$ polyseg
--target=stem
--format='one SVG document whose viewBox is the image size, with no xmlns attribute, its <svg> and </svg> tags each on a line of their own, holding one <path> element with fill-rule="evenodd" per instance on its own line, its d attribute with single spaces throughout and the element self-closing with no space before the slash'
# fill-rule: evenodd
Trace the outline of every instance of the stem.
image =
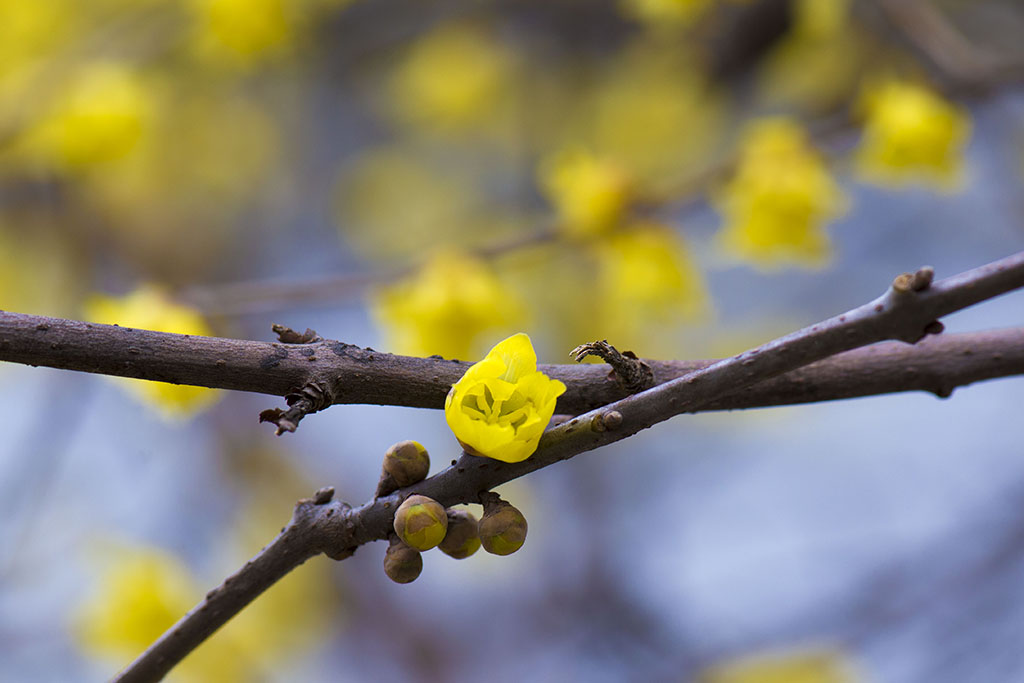
<svg viewBox="0 0 1024 683">
<path fill-rule="evenodd" d="M 900 276 L 882 297 L 865 305 L 742 354 L 693 371 L 684 376 L 620 400 L 546 431 L 537 451 L 524 462 L 510 464 L 464 454 L 453 465 L 422 482 L 371 501 L 356 509 L 330 501 L 333 489 L 321 489 L 313 499 L 299 500 L 291 523 L 268 547 L 220 586 L 137 659 L 115 680 L 137 682 L 158 680 L 193 649 L 264 590 L 307 559 L 321 552 L 338 560 L 350 556 L 360 544 L 385 539 L 392 528 L 395 508 L 410 494 L 426 495 L 446 507 L 460 503 L 479 502 L 482 494 L 503 483 L 628 436 L 678 414 L 691 411 L 763 381 L 843 351 L 885 339 L 915 340 L 940 329 L 934 318 L 1024 285 L 1024 253 L 931 285 L 931 271 L 923 269 L 912 275 Z M 611 413 L 619 413 L 614 421 L 604 418 Z"/>
</svg>

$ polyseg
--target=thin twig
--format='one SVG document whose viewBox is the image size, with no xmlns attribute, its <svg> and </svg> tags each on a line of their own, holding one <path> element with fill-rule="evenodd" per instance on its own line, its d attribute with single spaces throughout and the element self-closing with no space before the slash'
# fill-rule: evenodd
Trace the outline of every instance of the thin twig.
<svg viewBox="0 0 1024 683">
<path fill-rule="evenodd" d="M 446 507 L 460 503 L 479 502 L 481 494 L 505 482 L 629 436 L 645 428 L 755 384 L 848 349 L 886 339 L 914 342 L 935 328 L 936 318 L 1024 285 L 1024 253 L 928 286 L 931 279 L 926 270 L 899 278 L 882 297 L 859 308 L 601 408 L 547 430 L 535 454 L 521 463 L 506 463 L 463 454 L 457 462 L 429 479 L 353 509 L 318 492 L 316 499 L 299 501 L 291 522 L 280 536 L 223 585 L 208 593 L 205 599 L 125 670 L 117 680 L 138 682 L 158 680 L 214 631 L 286 573 L 320 551 L 338 560 L 350 556 L 359 545 L 388 537 L 396 507 L 408 496 L 417 493 L 433 498 Z M 604 417 L 615 413 L 614 429 Z"/>
<path fill-rule="evenodd" d="M 343 504 L 331 501 L 334 489 L 321 489 L 313 498 L 300 500 L 296 505 L 291 521 L 273 541 L 219 586 L 208 592 L 203 600 L 166 632 L 138 658 L 114 679 L 119 683 L 137 683 L 160 680 L 181 660 L 231 618 L 276 582 L 310 558 L 323 553 L 340 560 L 352 553 L 333 553 L 328 546 L 329 539 L 334 541 L 333 546 L 353 547 L 354 541 L 349 539 L 350 528 L 344 522 L 349 509 Z"/>
<path fill-rule="evenodd" d="M 606 340 L 601 340 L 579 345 L 569 353 L 578 362 L 589 356 L 596 356 L 602 358 L 612 369 L 612 374 L 628 393 L 636 393 L 651 387 L 654 383 L 654 373 L 648 364 L 641 360 L 631 351 L 620 352 Z"/>
<path fill-rule="evenodd" d="M 874 4 L 880 9 L 886 21 L 900 31 L 907 41 L 938 73 L 951 87 L 962 91 L 966 89 L 987 89 L 1020 81 L 1024 74 L 1024 62 L 1018 57 L 998 55 L 983 45 L 976 45 L 964 35 L 934 3 L 917 0 L 875 0 Z"/>
</svg>

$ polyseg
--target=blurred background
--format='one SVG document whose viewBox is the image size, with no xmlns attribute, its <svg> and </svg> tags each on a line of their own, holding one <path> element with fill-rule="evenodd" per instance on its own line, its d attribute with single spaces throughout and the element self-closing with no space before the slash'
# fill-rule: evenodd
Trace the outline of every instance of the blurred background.
<svg viewBox="0 0 1024 683">
<path fill-rule="evenodd" d="M 543 362 L 567 362 L 575 345 L 600 338 L 649 358 L 707 358 L 732 354 L 870 300 L 901 272 L 930 263 L 941 278 L 1024 249 L 1024 8 L 1015 0 L 477 0 L 470 2 L 387 0 L 0 0 L 0 308 L 184 333 L 270 340 L 272 322 L 395 353 L 477 359 L 510 332 L 528 331 Z M 1011 378 L 960 389 L 948 400 L 913 394 L 682 418 L 500 488 L 530 521 L 530 539 L 516 555 L 455 560 L 431 551 L 415 584 L 393 585 L 382 572 L 383 543 L 367 546 L 342 564 L 315 557 L 187 658 L 171 678 L 182 681 L 402 680 L 803 682 L 864 681 L 1019 681 L 1024 675 L 1024 457 L 1024 380 Z M 104 680 L 113 674 L 278 532 L 296 500 L 330 484 L 353 505 L 372 497 L 384 450 L 405 438 L 425 444 L 438 471 L 460 452 L 439 411 L 336 405 L 279 439 L 256 416 L 283 400 L 4 364 L 0 369 L 7 436 L 0 447 L 0 680 Z M 952 332 L 1022 325 L 1024 293 L 1013 293 L 948 318 Z"/>
</svg>

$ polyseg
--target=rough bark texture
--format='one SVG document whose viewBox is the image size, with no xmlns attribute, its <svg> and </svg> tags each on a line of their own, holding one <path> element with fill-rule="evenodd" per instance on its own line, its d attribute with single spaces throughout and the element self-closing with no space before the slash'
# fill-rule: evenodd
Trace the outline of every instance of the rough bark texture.
<svg viewBox="0 0 1024 683">
<path fill-rule="evenodd" d="M 285 396 L 320 378 L 330 383 L 335 404 L 377 404 L 441 409 L 448 390 L 470 364 L 466 362 L 396 356 L 331 340 L 302 345 L 170 334 L 0 311 L 0 360 L 71 370 Z M 700 410 L 723 410 L 830 400 L 903 391 L 923 390 L 945 397 L 957 386 L 1002 376 L 1024 373 L 1024 327 L 985 332 L 931 337 L 914 346 L 894 341 L 844 353 L 701 406 Z M 541 365 L 540 370 L 565 383 L 568 389 L 558 402 L 557 413 L 576 415 L 625 397 L 628 393 L 603 365 Z M 658 385 L 719 362 L 715 360 L 680 361 L 646 360 Z"/>
<path fill-rule="evenodd" d="M 680 413 L 691 412 L 776 377 L 793 372 L 834 355 L 886 339 L 897 339 L 912 343 L 942 330 L 935 318 L 1024 285 L 1024 252 L 933 285 L 930 268 L 898 277 L 882 297 L 846 313 L 612 403 L 572 419 L 546 431 L 536 452 L 524 462 L 508 463 L 463 454 L 454 464 L 433 477 L 355 508 L 330 500 L 333 490 L 324 489 L 297 504 L 291 523 L 270 545 L 221 586 L 208 593 L 205 599 L 126 669 L 118 681 L 157 681 L 189 652 L 280 577 L 311 556 L 321 552 L 337 560 L 350 556 L 360 544 L 387 538 L 396 509 L 409 494 L 427 495 L 446 507 L 459 503 L 476 502 L 494 486 L 629 436 Z M 986 363 L 1002 364 L 1002 358 L 986 358 Z"/>
</svg>

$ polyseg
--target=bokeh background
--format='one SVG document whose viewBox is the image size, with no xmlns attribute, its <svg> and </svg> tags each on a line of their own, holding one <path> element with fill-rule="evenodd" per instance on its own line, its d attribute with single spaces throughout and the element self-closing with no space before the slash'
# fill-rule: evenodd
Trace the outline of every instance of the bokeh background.
<svg viewBox="0 0 1024 683">
<path fill-rule="evenodd" d="M 1015 0 L 541 0 L 449 2 L 438 0 L 0 0 L 0 305 L 4 309 L 173 331 L 268 340 L 272 322 L 381 350 L 475 360 L 510 332 L 528 331 L 543 362 L 566 362 L 574 345 L 603 337 L 642 356 L 688 358 L 726 356 L 878 296 L 895 274 L 930 263 L 942 277 L 1024 249 L 1024 9 Z M 233 621 L 174 672 L 181 681 L 624 680 L 768 682 L 1023 680 L 1024 632 L 1024 381 L 1011 378 L 957 390 L 949 400 L 910 394 L 808 406 L 686 416 L 500 489 L 530 520 L 530 539 L 516 555 L 455 561 L 432 550 L 416 583 L 394 585 L 382 573 L 383 544 L 370 545 L 342 564 L 316 557 Z M 439 411 L 336 405 L 279 439 L 255 417 L 281 399 L 112 380 L 95 376 L 7 365 L 0 368 L 5 434 L 0 451 L 0 680 L 105 680 L 271 538 L 288 518 L 293 502 L 328 484 L 352 504 L 371 497 L 387 446 L 411 438 L 429 448 L 437 471 L 460 452 Z M 966 331 L 1022 324 L 1024 295 L 1016 292 L 948 318 L 947 330 Z"/>
</svg>

